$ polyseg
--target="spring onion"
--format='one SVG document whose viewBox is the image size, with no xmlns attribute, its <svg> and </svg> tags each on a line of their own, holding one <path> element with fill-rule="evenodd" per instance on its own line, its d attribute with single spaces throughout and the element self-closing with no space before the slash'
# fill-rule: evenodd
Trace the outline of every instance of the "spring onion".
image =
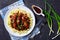
<svg viewBox="0 0 60 40">
<path fill-rule="evenodd" d="M 53 14 L 52 18 L 53 18 L 57 21 L 58 27 L 57 35 L 51 39 L 53 39 L 56 38 L 59 34 L 60 36 L 60 16 L 58 14 L 51 5 L 47 3 L 48 6 L 50 7 Z"/>
<path fill-rule="evenodd" d="M 58 26 L 58 30 L 57 35 L 60 31 L 60 17 L 57 12 L 52 8 L 54 7 L 50 7 L 52 6 L 47 3 L 47 4 L 52 10 L 53 15 L 54 13 L 54 18 L 57 22 Z"/>
<path fill-rule="evenodd" d="M 50 29 L 49 35 L 52 33 L 50 32 L 54 33 L 54 31 L 52 29 L 52 19 L 49 12 L 45 10 L 43 10 L 45 15 L 46 15 L 46 19 L 47 19 L 48 26 Z"/>
</svg>

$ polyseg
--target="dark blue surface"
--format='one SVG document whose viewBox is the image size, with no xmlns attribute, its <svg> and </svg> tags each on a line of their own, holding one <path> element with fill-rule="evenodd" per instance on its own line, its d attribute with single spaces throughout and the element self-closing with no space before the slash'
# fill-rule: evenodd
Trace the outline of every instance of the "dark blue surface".
<svg viewBox="0 0 60 40">
<path fill-rule="evenodd" d="M 52 40 L 51 37 L 55 35 L 56 34 L 53 35 L 52 33 L 51 36 L 48 36 L 49 30 L 47 26 L 47 24 L 41 29 L 41 33 L 40 34 L 35 36 L 33 39 L 28 39 L 31 40 Z M 4 25 L 4 23 L 1 17 L 1 14 L 0 17 L 0 40 L 11 40 L 8 33 L 5 28 Z M 43 4 L 42 0 L 24 0 L 25 5 L 31 9 L 31 5 L 35 4 L 36 5 L 42 8 L 43 10 L 44 8 L 44 2 Z M 60 16 L 60 0 L 48 0 L 48 2 L 52 4 L 55 9 L 58 13 Z M 13 3 L 18 0 L 0 0 L 0 9 L 2 9 L 4 7 L 8 6 L 8 5 Z M 37 20 L 35 21 L 37 21 L 42 17 L 35 15 Z M 53 30 L 57 30 L 56 27 L 55 28 L 56 25 L 54 20 L 54 24 L 53 22 L 54 26 L 52 26 L 56 29 Z M 58 37 L 53 40 L 59 40 L 60 40 L 60 36 L 58 36 Z"/>
</svg>

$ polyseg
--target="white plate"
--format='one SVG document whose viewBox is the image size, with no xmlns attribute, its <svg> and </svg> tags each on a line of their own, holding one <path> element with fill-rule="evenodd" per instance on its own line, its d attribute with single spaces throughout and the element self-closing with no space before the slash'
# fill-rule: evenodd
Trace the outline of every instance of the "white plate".
<svg viewBox="0 0 60 40">
<path fill-rule="evenodd" d="M 35 25 L 35 17 L 33 13 L 30 9 L 25 6 L 16 6 L 12 8 L 7 11 L 5 16 L 4 19 L 4 24 L 6 29 L 9 33 L 10 34 L 14 36 L 15 36 L 19 37 L 28 35 L 33 29 Z M 32 23 L 33 21 L 32 26 L 26 34 L 20 34 L 22 35 L 12 32 L 11 30 L 8 26 L 7 22 L 9 13 L 12 9 L 16 9 L 14 8 L 20 8 L 25 10 L 25 11 L 30 13 L 33 20 Z"/>
</svg>

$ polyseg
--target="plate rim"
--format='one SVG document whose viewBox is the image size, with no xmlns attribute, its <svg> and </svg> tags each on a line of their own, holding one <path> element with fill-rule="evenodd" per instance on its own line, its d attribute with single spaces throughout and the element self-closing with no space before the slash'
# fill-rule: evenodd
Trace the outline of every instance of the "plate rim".
<svg viewBox="0 0 60 40">
<path fill-rule="evenodd" d="M 9 34 L 13 35 L 13 36 L 21 37 L 21 36 L 25 36 L 31 33 L 33 30 L 35 25 L 35 16 L 34 13 L 32 12 L 32 10 L 30 10 L 28 7 L 25 6 L 16 6 L 10 9 L 6 13 L 4 18 L 4 24 L 7 31 L 8 31 Z M 33 28 L 30 30 L 31 31 L 24 35 L 20 35 L 19 36 L 11 33 L 11 32 L 10 33 L 8 27 L 6 27 L 8 25 L 5 23 L 6 22 L 6 16 L 7 16 L 7 14 L 10 14 L 8 12 L 10 12 L 11 10 L 15 8 L 23 7 L 29 10 L 31 13 L 30 14 L 33 15 L 33 18 L 34 18 L 33 22 L 34 22 Z M 31 13 L 32 13 L 32 14 Z"/>
</svg>

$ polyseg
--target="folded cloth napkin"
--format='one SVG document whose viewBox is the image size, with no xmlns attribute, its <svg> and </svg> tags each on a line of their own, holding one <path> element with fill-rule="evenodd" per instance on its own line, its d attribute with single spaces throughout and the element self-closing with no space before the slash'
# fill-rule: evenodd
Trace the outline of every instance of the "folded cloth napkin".
<svg viewBox="0 0 60 40">
<path fill-rule="evenodd" d="M 29 35 L 22 37 L 17 37 L 10 34 L 11 40 L 28 40 L 29 38 L 33 38 L 36 34 L 40 33 L 38 26 L 40 22 L 41 23 L 42 20 L 38 22 L 33 30 Z M 21 5 L 25 6 L 23 0 L 20 0 L 16 2 L 8 6 L 7 6 L 4 8 L 0 10 L 0 13 L 4 21 L 4 17 L 7 11 L 11 8 L 15 6 Z"/>
</svg>

